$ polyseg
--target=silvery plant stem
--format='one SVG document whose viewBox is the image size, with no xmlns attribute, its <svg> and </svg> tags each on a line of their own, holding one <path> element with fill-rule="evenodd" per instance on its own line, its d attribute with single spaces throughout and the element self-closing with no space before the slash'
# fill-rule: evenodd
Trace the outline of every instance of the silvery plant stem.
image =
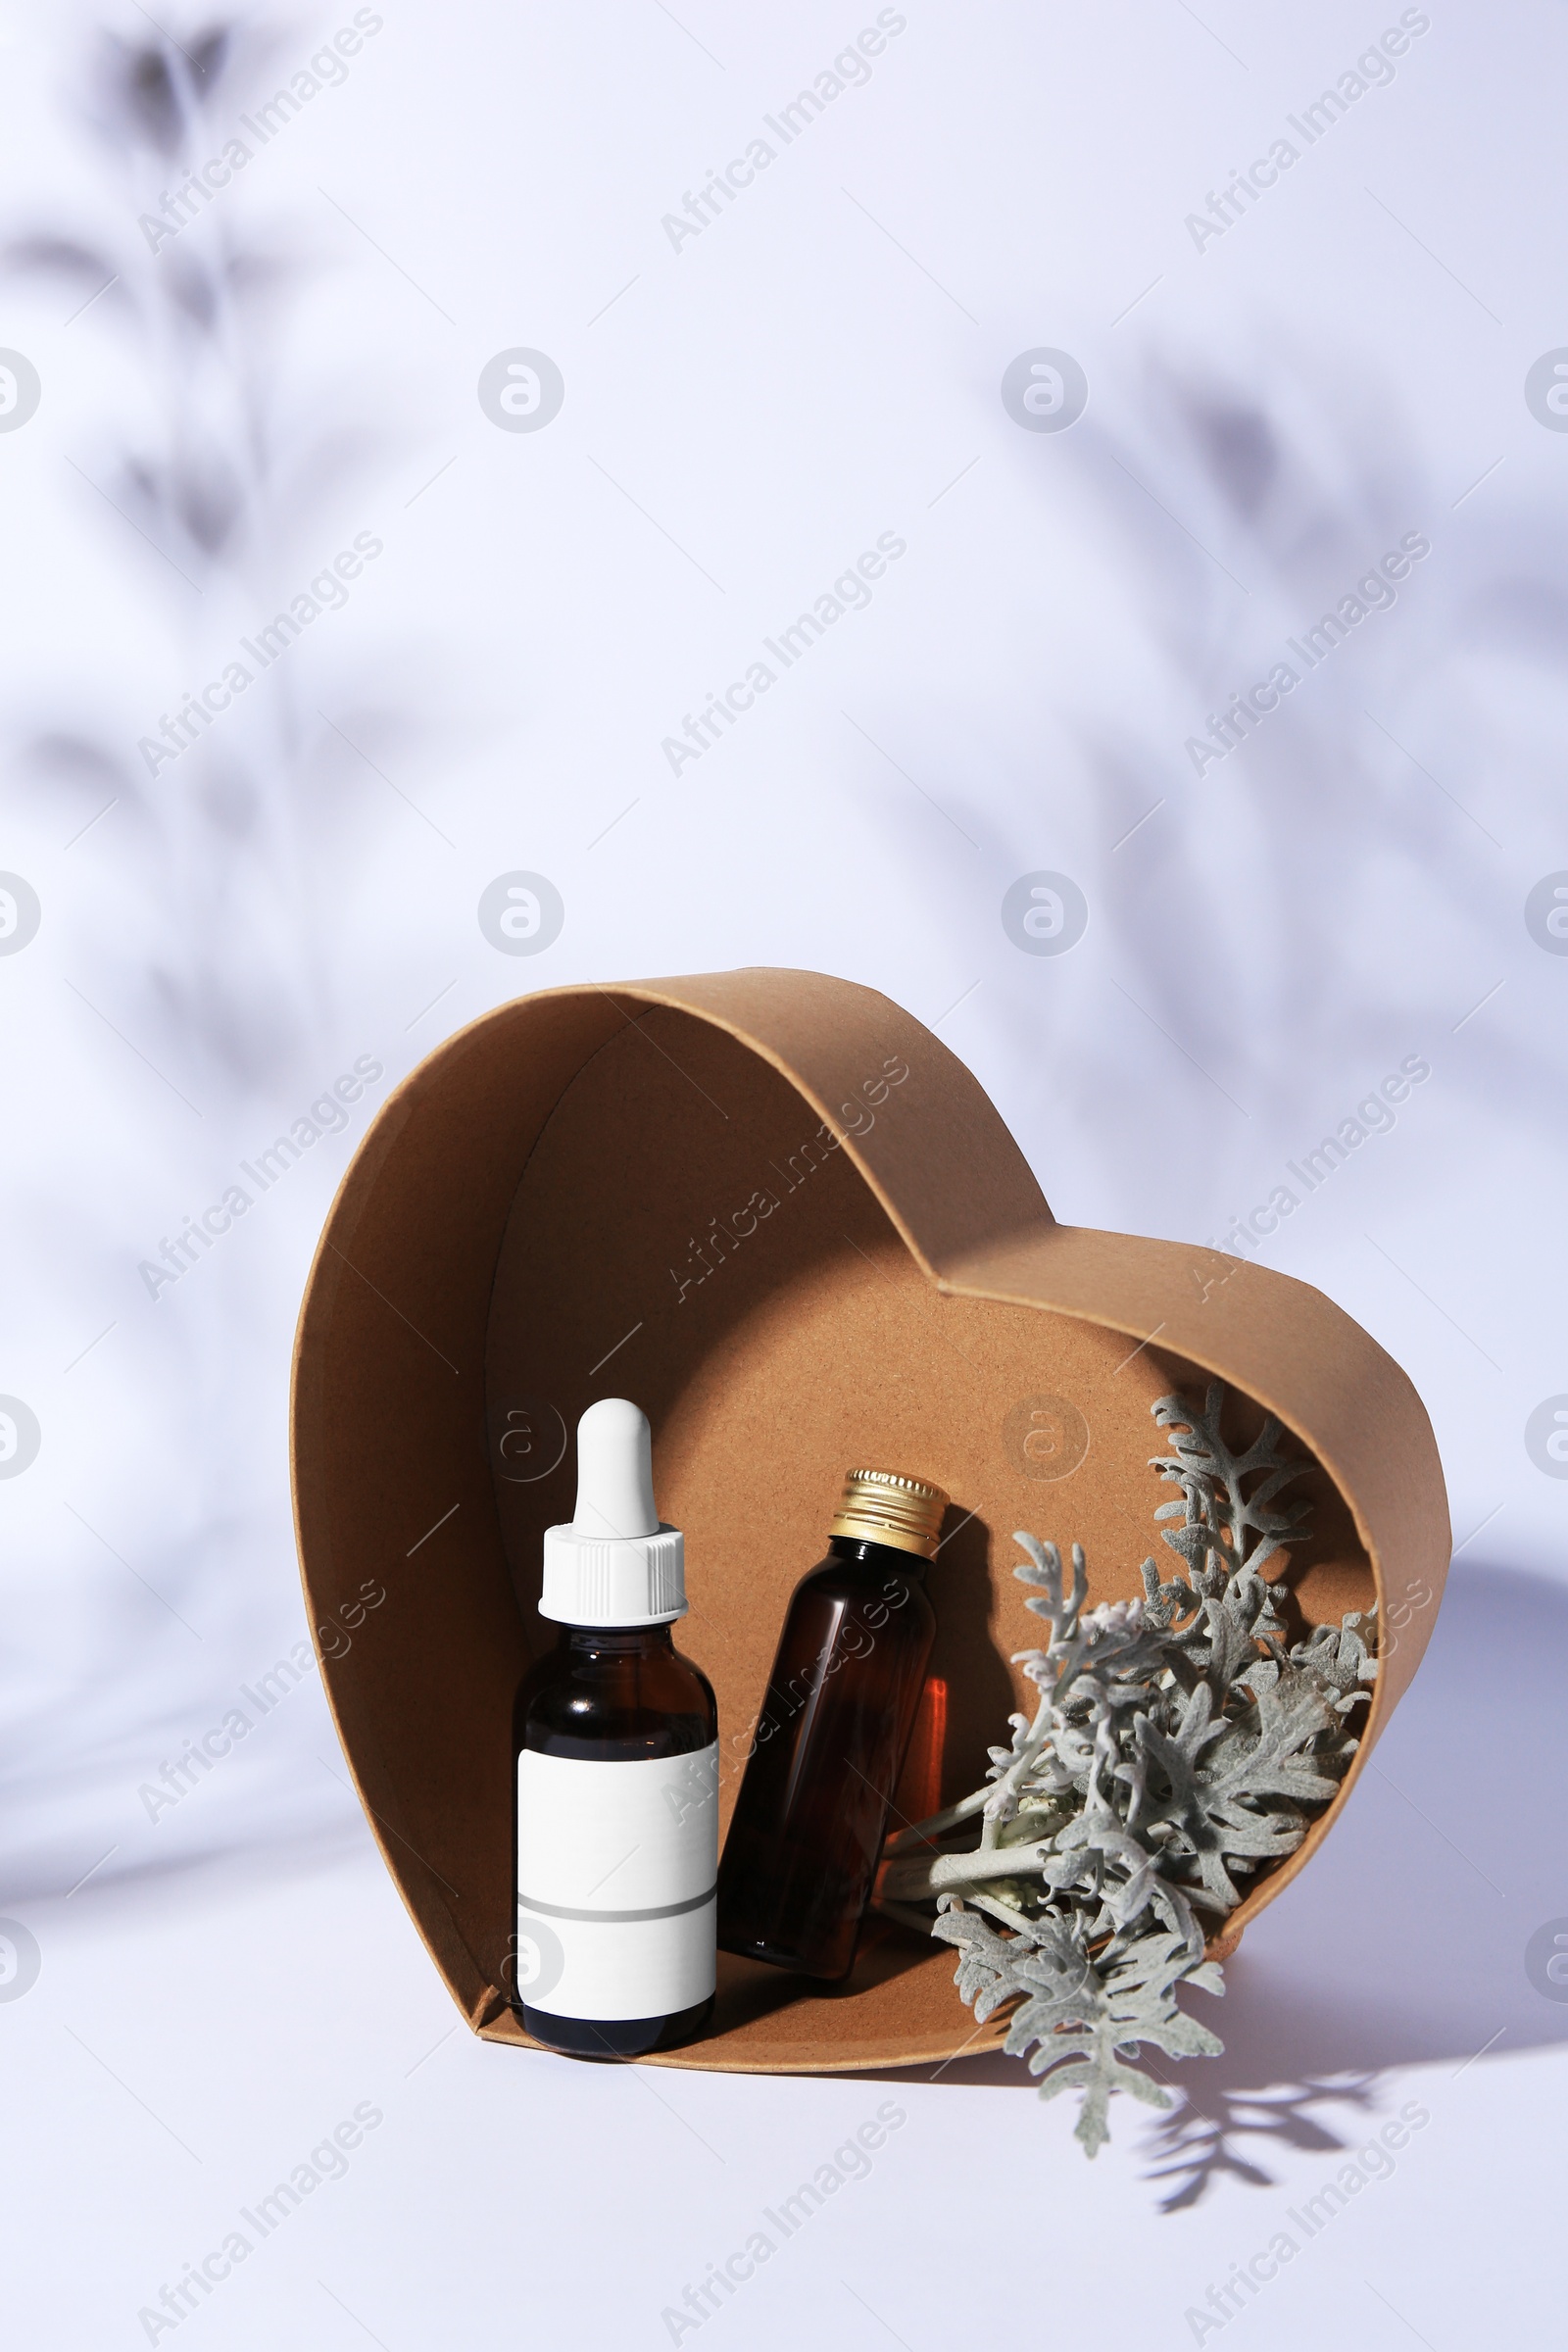
<svg viewBox="0 0 1568 2352">
<path fill-rule="evenodd" d="M 939 1895 L 1009 1876 L 1036 1876 L 1046 1867 L 1053 1850 L 1051 1842 L 1031 1842 L 1014 1846 L 996 1846 L 920 1860 L 895 1862 L 888 1870 L 882 1891 L 885 1901 L 932 1900 Z"/>
<path fill-rule="evenodd" d="M 885 1842 L 883 1855 L 891 1857 L 909 1852 L 913 1848 L 930 1842 L 980 1812 L 992 1794 L 991 1787 L 987 1787 L 916 1824 L 899 1832 Z"/>
<path fill-rule="evenodd" d="M 879 1897 L 874 1907 L 876 1915 L 924 1936 L 931 1935 L 932 1923 L 929 1911 Z M 977 1892 L 971 1888 L 964 1891 L 966 1908 L 985 1912 L 1003 1926 L 1014 1931 L 1018 1927 L 1021 1915 L 1018 1909 L 987 1893 Z"/>
<path fill-rule="evenodd" d="M 929 1843 L 977 1814 L 987 1813 L 982 1835 L 985 1847 L 995 1846 L 1000 1813 L 997 1801 L 1005 1793 L 1010 1795 L 1031 1771 L 1049 1736 L 1051 1713 L 1057 1690 L 1054 1685 L 1042 1698 L 1025 1743 L 1002 1780 L 976 1790 L 955 1804 L 896 1834 L 884 1845 L 884 1854 L 890 1857 L 906 1854 L 921 1844 Z"/>
</svg>

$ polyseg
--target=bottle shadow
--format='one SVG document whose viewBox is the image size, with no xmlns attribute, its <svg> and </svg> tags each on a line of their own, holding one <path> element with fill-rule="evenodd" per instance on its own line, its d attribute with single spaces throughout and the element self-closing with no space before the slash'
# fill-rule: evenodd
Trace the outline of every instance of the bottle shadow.
<svg viewBox="0 0 1568 2352">
<path fill-rule="evenodd" d="M 903 1976 L 931 1959 L 932 1946 L 927 1939 L 887 1920 L 870 1916 L 862 1928 L 852 1972 L 840 1983 L 822 1983 L 798 1973 L 719 1951 L 715 2010 L 709 2034 L 715 2034 L 773 2016 L 803 2001 L 817 2003 L 853 2000 Z"/>
<path fill-rule="evenodd" d="M 890 1830 L 908 1825 L 900 1812 L 917 1819 L 965 1795 L 984 1782 L 991 1746 L 1005 1743 L 1008 1714 L 1019 1704 L 1008 1670 L 994 1642 L 991 1620 L 995 1602 L 991 1562 L 995 1559 L 997 1583 L 1004 1588 L 1011 1561 L 1006 1544 L 994 1545 L 991 1525 L 977 1510 L 966 1514 L 960 1497 L 949 1513 L 950 1531 L 941 1537 L 927 1581 L 937 1607 L 938 1627 L 928 1670 L 928 1686 L 943 1686 L 943 1727 L 936 1790 L 912 1785 L 911 1770 L 920 1760 L 913 1750 L 897 1790 Z M 1022 1639 L 1027 1641 L 1035 1621 L 1025 1618 Z"/>
</svg>

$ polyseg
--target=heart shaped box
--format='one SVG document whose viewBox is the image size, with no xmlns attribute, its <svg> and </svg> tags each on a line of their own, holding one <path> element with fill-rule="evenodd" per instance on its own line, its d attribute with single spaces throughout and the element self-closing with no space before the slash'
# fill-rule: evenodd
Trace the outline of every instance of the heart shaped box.
<svg viewBox="0 0 1568 2352">
<path fill-rule="evenodd" d="M 1325 1838 L 1429 1638 L 1451 1546 L 1445 1489 L 1431 1426 L 1410 1381 L 1362 1329 L 1310 1286 L 1212 1250 L 1058 1226 L 1003 1120 L 965 1066 L 910 1015 L 872 990 L 814 973 L 757 968 L 650 983 L 562 988 L 505 1004 L 442 1044 L 389 1098 L 357 1152 L 328 1217 L 305 1295 L 295 1348 L 292 1436 L 297 1531 L 308 1609 L 340 1740 L 388 1868 L 452 1995 L 476 2034 L 526 2044 L 504 1988 L 513 1904 L 511 1712 L 519 1677 L 554 1633 L 536 1613 L 543 1529 L 572 1516 L 575 1419 L 599 1396 L 628 1394 L 650 1414 L 661 1511 L 686 1533 L 691 1613 L 676 1632 L 717 1690 L 726 1823 L 790 1590 L 820 1556 L 845 1469 L 862 1462 L 935 1479 L 955 1499 L 929 1584 L 940 1623 L 924 1708 L 895 1806 L 911 1818 L 977 1786 L 1011 1710 L 1034 1695 L 1008 1659 L 1041 1632 L 1012 1574 L 1014 1528 L 1087 1547 L 1092 1602 L 1141 1593 L 1139 1564 L 1157 1544 L 1154 1399 L 1221 1377 L 1250 1435 L 1266 1407 L 1314 1458 L 1312 1535 L 1287 1573 L 1307 1625 L 1381 1603 L 1384 1652 L 1365 1739 L 1348 1781 L 1296 1854 L 1255 1887 L 1210 1949 L 1221 1955 Z M 829 1990 L 722 1954 L 712 2030 L 661 2063 L 743 2071 L 823 2071 L 911 2065 L 996 2045 L 1005 2021 L 977 2034 L 953 1985 L 953 1952 L 872 1920 L 849 1984 Z"/>
</svg>

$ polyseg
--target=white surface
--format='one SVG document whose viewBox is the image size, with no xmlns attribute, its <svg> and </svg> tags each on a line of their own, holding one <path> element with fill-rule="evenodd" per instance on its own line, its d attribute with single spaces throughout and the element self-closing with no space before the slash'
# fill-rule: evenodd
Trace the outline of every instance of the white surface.
<svg viewBox="0 0 1568 2352">
<path fill-rule="evenodd" d="M 1042 2327 L 1110 2344 L 1195 2340 L 1185 2315 L 1386 2117 L 1419 2098 L 1432 2123 L 1224 2332 L 1268 2345 L 1480 2341 L 1503 2302 L 1522 2339 L 1547 2341 L 1564 2014 L 1524 1976 L 1528 1936 L 1568 1908 L 1561 1840 L 1564 1484 L 1526 1452 L 1527 1417 L 1565 1391 L 1561 1111 L 1568 965 L 1525 928 L 1526 895 L 1568 862 L 1561 778 L 1565 437 L 1526 408 L 1525 371 L 1567 339 L 1558 250 L 1565 19 L 1547 5 L 1450 10 L 1222 236 L 1198 248 L 1184 220 L 1397 19 L 1397 10 L 905 8 L 906 29 L 694 240 L 660 224 L 875 17 L 828 9 L 406 7 L 156 256 L 135 227 L 173 169 L 103 136 L 81 5 L 5 12 L 0 197 L 6 235 L 55 240 L 49 267 L 5 277 L 0 341 L 37 366 L 41 408 L 0 446 L 9 698 L 0 862 L 38 893 L 39 934 L 0 967 L 7 1087 L 4 1392 L 38 1416 L 38 1458 L 0 1487 L 6 1711 L 1 1909 L 37 1936 L 43 1973 L 1 2016 L 13 2332 L 71 2347 L 145 2341 L 136 2311 L 365 2100 L 385 2120 L 184 2327 L 221 2345 L 670 2340 L 660 2313 L 893 2094 L 908 2122 L 701 2333 L 716 2344 L 855 2343 Z M 599 2072 L 476 2045 L 462 2033 L 367 1844 L 314 1682 L 277 1678 L 244 1738 L 170 1804 L 139 1795 L 301 1640 L 283 1454 L 287 1353 L 308 1254 L 348 1152 L 388 1086 L 458 1022 L 527 987 L 759 961 L 835 969 L 905 1002 L 976 1069 L 1069 1221 L 1216 1240 L 1409 1055 L 1433 1074 L 1262 1246 L 1352 1311 L 1413 1373 L 1440 1434 L 1461 1553 L 1429 1661 L 1340 1829 L 1231 1968 L 1224 2061 L 1195 2067 L 1173 2136 L 1123 2111 L 1098 2163 L 994 2065 L 898 2085 Z M 1432 552 L 1237 750 L 1197 776 L 1185 743 L 1408 532 Z M 149 776 L 137 744 L 341 554 L 349 587 L 195 746 Z M 719 741 L 673 773 L 663 743 L 881 539 L 905 550 Z M 353 12 L 258 23 L 256 81 L 224 81 L 190 148 L 201 162 Z M 998 394 L 1008 363 L 1044 346 L 1081 362 L 1090 405 L 1067 432 L 1021 431 Z M 543 431 L 499 431 L 474 396 L 482 368 L 518 347 L 558 363 L 566 397 Z M 1020 954 L 1000 920 L 1007 889 L 1042 870 L 1073 877 L 1089 928 L 1060 957 Z M 533 957 L 498 953 L 474 916 L 486 887 L 520 871 L 555 885 L 564 927 Z M 137 1268 L 236 1184 L 252 1204 L 155 1298 Z M 1177 2211 L 1160 2151 L 1225 2147 Z M 225 246 L 251 258 L 214 313 L 195 299 Z M 240 1166 L 319 1127 L 266 1192 Z M 590 2175 L 605 2228 L 564 2226 Z M 205 471 L 180 522 L 168 467 Z"/>
</svg>

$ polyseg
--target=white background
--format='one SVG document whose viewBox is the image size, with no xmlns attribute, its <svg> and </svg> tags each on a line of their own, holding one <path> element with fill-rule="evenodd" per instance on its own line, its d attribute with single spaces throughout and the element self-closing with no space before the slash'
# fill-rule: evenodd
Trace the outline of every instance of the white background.
<svg viewBox="0 0 1568 2352">
<path fill-rule="evenodd" d="M 1568 963 L 1526 930 L 1527 893 L 1568 862 L 1560 759 L 1567 441 L 1526 408 L 1526 369 L 1566 342 L 1560 105 L 1568 27 L 1557 6 L 1449 7 L 1240 220 L 1200 247 L 1185 222 L 1399 15 L 1152 0 L 1113 10 L 908 4 L 884 53 L 706 229 L 675 247 L 662 222 L 875 18 L 808 1 L 770 23 L 737 6 L 388 6 L 353 63 L 156 255 L 136 220 L 352 16 L 257 14 L 201 88 L 141 10 L 9 9 L 0 88 L 0 338 L 40 372 L 38 413 L 0 442 L 7 687 L 0 859 L 39 896 L 38 935 L 0 964 L 7 1150 L 0 1387 L 38 1417 L 38 1458 L 1 1485 L 5 1725 L 1 1910 L 37 1940 L 38 1982 L 0 2007 L 10 2325 L 19 2342 L 101 2348 L 148 2340 L 136 2315 L 362 2101 L 384 2116 L 349 2163 L 180 2327 L 198 2346 L 671 2341 L 662 2313 L 891 2096 L 907 2117 L 875 2161 L 700 2330 L 705 2345 L 935 2345 L 957 2329 L 1124 2343 L 1473 2345 L 1506 2306 L 1523 2341 L 1550 2334 L 1568 2015 L 1526 1977 L 1529 1936 L 1568 1908 L 1561 1832 L 1566 1485 L 1526 1451 L 1526 1418 L 1566 1390 L 1560 1111 Z M 1439 1432 L 1460 1551 L 1424 1670 L 1326 1850 L 1250 1934 L 1216 2021 L 1229 2045 L 1165 2121 L 1120 2102 L 1094 2166 L 1010 2062 L 961 2062 L 936 2082 L 764 2081 L 581 2067 L 474 2042 L 454 2014 L 368 1843 L 312 1675 L 214 1775 L 150 1823 L 137 1788 L 304 1634 L 286 1507 L 285 1373 L 308 1255 L 348 1153 L 384 1091 L 454 1026 L 527 987 L 759 962 L 812 966 L 872 983 L 911 1008 L 977 1070 L 1067 1221 L 1216 1241 L 1408 1054 L 1432 1076 L 1261 1248 L 1354 1313 L 1412 1373 Z M 1239 749 L 1196 775 L 1186 741 L 1408 531 L 1432 554 Z M 362 531 L 384 552 L 198 745 L 150 775 L 137 743 Z M 137 1267 L 361 1055 L 386 1076 L 230 1234 L 154 1298 Z M 722 741 L 673 774 L 662 743 L 886 531 L 907 552 Z M 1403 2102 L 1431 2116 L 1397 2161 L 1220 2331 L 1186 2316 Z M 1066 432 L 1022 431 L 999 397 L 1007 362 L 1044 345 L 1080 361 L 1090 404 Z M 484 886 L 515 868 L 552 878 L 565 927 L 532 961 L 498 954 L 474 915 Z M 1069 955 L 1020 954 L 1000 920 L 1008 885 L 1039 869 L 1074 877 L 1091 920 Z M 484 363 L 519 345 L 551 354 L 567 389 L 547 429 L 499 431 L 475 398 Z M 189 50 L 212 23 L 170 4 L 163 24 Z M 165 119 L 147 60 L 172 60 L 178 114 Z"/>
</svg>

